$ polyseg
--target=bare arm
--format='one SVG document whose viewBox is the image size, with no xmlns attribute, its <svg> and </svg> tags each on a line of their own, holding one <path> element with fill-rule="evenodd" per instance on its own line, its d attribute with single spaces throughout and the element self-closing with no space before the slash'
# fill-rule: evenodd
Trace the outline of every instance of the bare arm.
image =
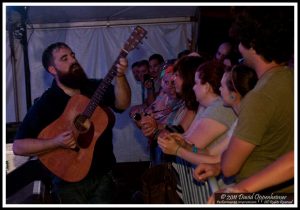
<svg viewBox="0 0 300 210">
<path fill-rule="evenodd" d="M 192 123 L 192 122 L 194 119 L 196 115 L 196 112 L 195 112 L 191 110 L 187 110 L 185 114 L 179 124 L 180 124 L 185 131 L 188 130 L 188 129 Z"/>
<path fill-rule="evenodd" d="M 179 134 L 173 133 L 169 134 L 164 137 L 159 137 L 158 139 L 158 143 L 164 153 L 174 155 L 176 155 L 184 159 L 193 164 L 208 163 L 219 163 L 220 161 L 220 155 L 213 155 L 205 154 L 201 151 L 199 149 L 198 153 L 194 153 L 192 150 L 192 145 L 191 145 L 184 141 L 183 137 Z"/>
<path fill-rule="evenodd" d="M 124 110 L 129 107 L 129 106 L 131 102 L 131 90 L 125 75 L 125 72 L 127 68 L 128 64 L 126 59 L 121 57 L 118 65 L 117 63 L 118 73 L 115 80 L 115 85 L 114 89 L 115 95 L 115 106 L 117 109 Z"/>
<path fill-rule="evenodd" d="M 255 174 L 235 185 L 234 186 L 218 190 L 218 191 L 214 193 L 251 193 L 260 191 L 269 187 L 274 186 L 289 180 L 294 177 L 294 151 L 291 151 L 281 156 L 279 159 L 278 159 L 269 165 L 265 168 Z M 208 203 L 213 204 L 215 203 L 215 199 L 214 194 L 208 199 Z M 195 179 L 199 174 L 199 169 L 194 171 L 194 175 Z"/>
<path fill-rule="evenodd" d="M 239 172 L 242 166 L 255 147 L 255 145 L 245 141 L 233 136 L 230 140 L 230 142 L 227 149 L 226 149 L 222 155 L 221 160 L 221 166 L 223 174 L 227 177 L 235 175 Z"/>
<path fill-rule="evenodd" d="M 170 135 L 165 138 L 158 138 L 158 142 L 161 148 L 164 153 L 169 154 L 176 155 L 194 164 L 205 163 L 216 163 L 220 162 L 220 154 L 214 155 L 201 155 L 193 153 L 188 147 L 178 147 L 180 139 L 176 140 L 177 136 Z M 199 148 L 204 148 L 216 138 L 227 130 L 226 126 L 216 121 L 206 118 L 198 120 L 197 124 L 189 134 L 187 137 L 189 141 Z"/>
<path fill-rule="evenodd" d="M 235 189 L 240 191 L 241 192 L 257 192 L 259 191 L 267 188 L 284 182 L 294 177 L 294 151 L 291 151 L 283 155 L 278 159 L 269 165 L 265 168 L 254 175 L 242 181 L 233 187 Z"/>
<path fill-rule="evenodd" d="M 13 151 L 15 155 L 28 156 L 33 156 L 38 155 L 59 147 L 66 148 L 75 148 L 76 144 L 73 133 L 72 131 L 67 131 L 51 139 L 34 139 L 30 138 L 24 139 L 15 139 L 13 145 Z"/>
<path fill-rule="evenodd" d="M 194 130 L 191 133 L 190 131 L 187 137 L 186 135 L 186 139 L 190 142 L 194 144 L 198 147 L 200 148 L 204 148 L 208 145 L 215 139 L 222 134 L 228 129 L 225 125 L 214 120 L 206 118 L 201 118 L 197 123 Z"/>
<path fill-rule="evenodd" d="M 178 151 L 177 155 L 182 158 L 193 164 L 195 164 L 197 165 L 201 163 L 215 164 L 220 162 L 220 155 L 214 155 L 194 153 L 191 151 L 181 147 Z"/>
<path fill-rule="evenodd" d="M 212 145 L 206 148 L 208 154 L 209 153 L 211 155 L 220 155 L 227 149 L 230 139 L 231 138 L 227 136 L 225 137 L 217 144 Z"/>
<path fill-rule="evenodd" d="M 195 169 L 193 173 L 193 177 L 197 180 L 200 181 L 205 181 L 207 178 L 219 175 L 221 171 L 221 168 L 219 163 L 213 164 L 209 164 L 201 163 L 203 164 L 199 164 Z"/>
</svg>

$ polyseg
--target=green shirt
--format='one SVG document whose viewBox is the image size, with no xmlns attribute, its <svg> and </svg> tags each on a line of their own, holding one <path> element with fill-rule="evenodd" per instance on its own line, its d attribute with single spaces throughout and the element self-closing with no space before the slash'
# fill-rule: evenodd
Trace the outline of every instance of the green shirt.
<svg viewBox="0 0 300 210">
<path fill-rule="evenodd" d="M 256 146 L 245 162 L 236 178 L 238 182 L 248 177 L 264 168 L 285 153 L 293 149 L 294 147 L 294 105 L 293 76 L 292 71 L 285 67 L 280 67 L 268 72 L 266 72 L 259 80 L 255 88 L 246 95 L 242 102 L 239 117 L 238 123 L 233 135 Z"/>
</svg>

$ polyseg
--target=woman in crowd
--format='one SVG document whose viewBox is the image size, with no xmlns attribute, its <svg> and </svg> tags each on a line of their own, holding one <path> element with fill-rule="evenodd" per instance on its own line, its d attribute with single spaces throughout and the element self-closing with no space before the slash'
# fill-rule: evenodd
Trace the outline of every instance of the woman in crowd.
<svg viewBox="0 0 300 210">
<path fill-rule="evenodd" d="M 174 66 L 174 71 L 172 79 L 173 83 L 175 87 L 177 98 L 182 102 L 180 107 L 179 107 L 169 114 L 164 122 L 160 123 L 151 115 L 143 116 L 140 122 L 139 122 L 143 133 L 151 139 L 152 146 L 156 150 L 154 158 L 151 160 L 156 164 L 162 162 L 164 158 L 161 155 L 161 151 L 156 142 L 158 136 L 163 134 L 163 133 L 172 131 L 172 129 L 176 129 L 181 132 L 187 129 L 190 125 L 194 118 L 198 108 L 198 103 L 196 99 L 195 95 L 192 89 L 194 81 L 194 75 L 197 68 L 203 61 L 203 59 L 199 57 L 193 56 L 185 56 L 179 60 Z"/>
<path fill-rule="evenodd" d="M 184 203 L 206 203 L 209 194 L 208 183 L 197 183 L 193 182 L 192 175 L 193 164 L 199 164 L 198 152 L 205 150 L 208 147 L 219 143 L 226 135 L 226 133 L 236 119 L 236 117 L 232 109 L 228 107 L 224 107 L 220 94 L 220 84 L 224 71 L 224 66 L 219 62 L 213 60 L 204 63 L 198 67 L 197 71 L 194 76 L 195 84 L 193 88 L 198 102 L 200 104 L 198 112 L 192 124 L 189 128 L 183 135 L 178 135 L 174 138 L 174 134 L 165 135 L 165 137 L 160 137 L 158 141 L 159 144 L 164 153 L 178 156 L 177 163 L 175 167 L 179 173 L 183 196 Z"/>
</svg>

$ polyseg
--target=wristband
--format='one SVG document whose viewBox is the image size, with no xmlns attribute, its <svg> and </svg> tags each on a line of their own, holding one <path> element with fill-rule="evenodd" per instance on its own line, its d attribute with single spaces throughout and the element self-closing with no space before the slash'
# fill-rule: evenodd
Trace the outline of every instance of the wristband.
<svg viewBox="0 0 300 210">
<path fill-rule="evenodd" d="M 193 143 L 192 148 L 192 152 L 194 153 L 198 153 L 198 149 Z"/>
</svg>

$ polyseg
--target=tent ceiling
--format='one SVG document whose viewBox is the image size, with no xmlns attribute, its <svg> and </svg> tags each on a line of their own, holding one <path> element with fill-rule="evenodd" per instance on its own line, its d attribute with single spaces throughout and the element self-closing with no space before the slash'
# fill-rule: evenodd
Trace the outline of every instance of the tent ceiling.
<svg viewBox="0 0 300 210">
<path fill-rule="evenodd" d="M 186 17 L 190 17 L 195 16 L 197 10 L 197 6 L 26 6 L 27 14 L 27 20 L 29 24 L 38 24 L 61 23 L 81 22 L 96 21 L 121 20 L 147 19 L 158 18 Z"/>
</svg>

